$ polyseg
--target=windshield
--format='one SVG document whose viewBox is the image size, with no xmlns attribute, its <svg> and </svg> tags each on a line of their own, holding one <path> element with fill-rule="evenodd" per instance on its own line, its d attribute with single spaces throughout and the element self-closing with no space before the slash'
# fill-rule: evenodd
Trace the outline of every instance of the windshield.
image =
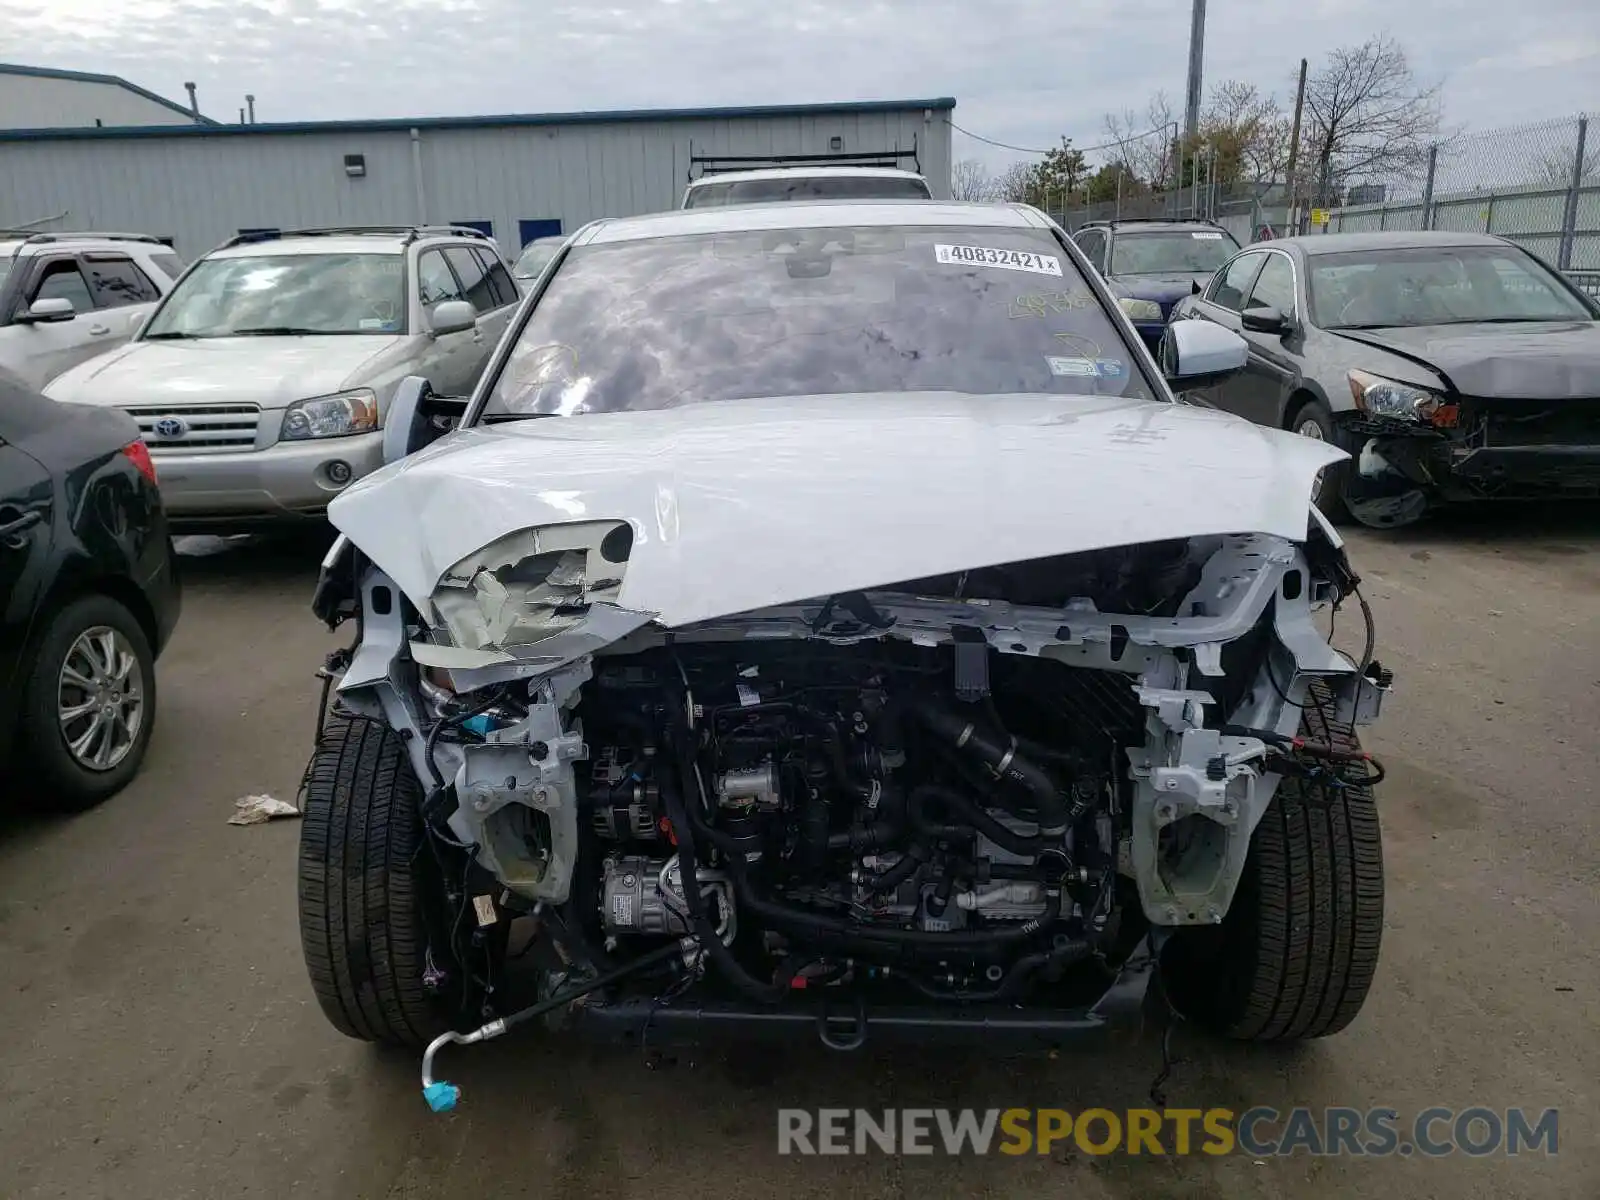
<svg viewBox="0 0 1600 1200">
<path fill-rule="evenodd" d="M 815 199 L 930 199 L 930 192 L 924 180 L 904 177 L 812 176 L 797 174 L 793 177 L 738 180 L 698 184 L 689 191 L 684 207 L 689 208 Z"/>
<path fill-rule="evenodd" d="M 1512 246 L 1437 246 L 1310 256 L 1309 296 L 1313 321 L 1326 329 L 1422 326 L 1475 323 L 1595 320 L 1593 314 L 1538 261 Z"/>
<path fill-rule="evenodd" d="M 1010 228 L 859 227 L 753 231 L 664 238 L 576 248 L 568 253 L 521 332 L 486 401 L 485 415 L 569 415 L 759 397 L 880 392 L 952 391 L 975 394 L 1034 393 L 1153 396 L 1117 327 L 1054 238 L 1047 231 Z"/>
<path fill-rule="evenodd" d="M 1118 231 L 1114 237 L 1109 275 L 1140 274 L 1206 274 L 1214 271 L 1239 249 L 1237 242 L 1222 230 L 1169 230 L 1158 232 L 1129 233 Z"/>
<path fill-rule="evenodd" d="M 403 258 L 400 254 L 341 254 L 331 253 L 213 258 L 199 263 L 177 286 L 153 318 L 142 338 L 196 338 L 283 334 L 393 334 L 405 332 L 406 316 Z"/>
<path fill-rule="evenodd" d="M 528 244 L 515 264 L 513 270 L 515 278 L 527 280 L 537 278 L 564 243 L 564 239 L 558 238 L 547 241 L 536 241 Z"/>
</svg>

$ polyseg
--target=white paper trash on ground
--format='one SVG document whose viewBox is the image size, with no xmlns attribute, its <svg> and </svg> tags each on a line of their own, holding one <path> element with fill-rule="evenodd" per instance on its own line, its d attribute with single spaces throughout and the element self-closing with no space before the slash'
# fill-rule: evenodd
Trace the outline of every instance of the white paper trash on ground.
<svg viewBox="0 0 1600 1200">
<path fill-rule="evenodd" d="M 300 811 L 290 804 L 266 794 L 253 794 L 234 801 L 236 813 L 227 820 L 229 824 L 248 825 L 266 822 L 276 818 L 301 816 Z"/>
</svg>

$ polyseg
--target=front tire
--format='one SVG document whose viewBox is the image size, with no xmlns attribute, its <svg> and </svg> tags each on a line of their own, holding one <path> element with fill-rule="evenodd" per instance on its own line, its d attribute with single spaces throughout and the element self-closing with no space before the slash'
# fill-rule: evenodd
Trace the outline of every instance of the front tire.
<svg viewBox="0 0 1600 1200">
<path fill-rule="evenodd" d="M 38 807 L 59 812 L 81 811 L 106 799 L 126 786 L 140 769 L 151 735 L 156 711 L 154 657 L 144 630 L 125 606 L 106 595 L 89 595 L 70 602 L 53 617 L 41 637 L 22 695 L 20 745 L 26 762 L 36 775 L 37 787 L 29 790 Z"/>
<path fill-rule="evenodd" d="M 1327 406 L 1317 400 L 1307 398 L 1291 415 L 1287 427 L 1291 432 L 1344 449 L 1349 449 L 1341 438 Z M 1348 460 L 1326 467 L 1320 474 L 1312 498 L 1318 509 L 1332 522 L 1343 522 L 1349 515 L 1343 496 L 1346 478 L 1350 464 Z"/>
<path fill-rule="evenodd" d="M 333 1027 L 352 1038 L 406 1047 L 421 1047 L 451 1026 L 447 1006 L 423 984 L 430 949 L 424 917 L 427 857 L 420 812 L 423 794 L 400 738 L 386 725 L 364 717 L 336 712 L 328 716 L 308 769 L 298 864 L 299 917 L 303 954 L 316 998 Z"/>
<path fill-rule="evenodd" d="M 1183 930 L 1169 945 L 1165 963 L 1172 997 L 1179 1010 L 1216 1032 L 1237 1040 L 1293 1041 L 1339 1033 L 1360 1013 L 1375 973 L 1382 935 L 1384 882 L 1380 827 L 1371 787 L 1330 788 L 1301 779 L 1284 778 L 1255 832 L 1243 878 L 1220 930 Z M 1354 735 L 1333 725 L 1325 712 L 1312 704 L 1301 725 L 1307 740 L 1326 742 L 1345 750 L 1360 750 Z M 1331 702 L 1320 685 L 1312 692 L 1313 701 Z"/>
</svg>

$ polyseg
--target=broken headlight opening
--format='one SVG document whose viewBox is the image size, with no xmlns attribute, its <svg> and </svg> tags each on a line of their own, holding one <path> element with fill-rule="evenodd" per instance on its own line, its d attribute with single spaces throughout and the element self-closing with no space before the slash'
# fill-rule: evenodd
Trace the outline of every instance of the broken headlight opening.
<svg viewBox="0 0 1600 1200">
<path fill-rule="evenodd" d="M 1358 789 L 1382 777 L 1371 758 L 1301 735 L 1306 709 L 1342 730 L 1374 719 L 1392 679 L 1372 659 L 1372 627 L 1357 661 L 1330 647 L 1312 616 L 1360 590 L 1335 539 L 1316 527 L 1304 546 L 1263 534 L 1209 537 L 1095 551 L 927 578 L 666 629 L 620 604 L 633 531 L 620 522 L 584 522 L 507 536 L 443 572 L 426 612 L 413 610 L 375 567 L 363 576 L 363 640 L 339 688 L 343 703 L 396 729 L 426 793 L 422 816 L 442 883 L 428 961 L 473 1001 L 458 1019 L 470 1024 L 495 1013 L 504 951 L 488 930 L 533 915 L 541 994 L 534 1006 L 434 1040 L 425 1063 L 429 1104 L 449 1108 L 457 1093 L 430 1077 L 434 1053 L 448 1042 L 492 1038 L 533 1014 L 621 1036 L 706 1021 L 743 1033 L 762 1021 L 813 1020 L 827 1045 L 846 1046 L 876 1028 L 1029 1022 L 1053 1036 L 1136 1011 L 1170 934 L 1220 925 L 1235 900 L 1255 829 L 1283 778 Z"/>
</svg>

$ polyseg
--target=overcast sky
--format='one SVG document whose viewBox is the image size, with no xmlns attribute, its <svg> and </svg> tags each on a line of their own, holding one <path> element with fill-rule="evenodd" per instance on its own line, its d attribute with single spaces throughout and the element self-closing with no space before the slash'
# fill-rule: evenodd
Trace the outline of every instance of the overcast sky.
<svg viewBox="0 0 1600 1200">
<path fill-rule="evenodd" d="M 1028 147 L 1050 145 L 1062 133 L 1084 146 L 1103 140 L 1103 113 L 1143 105 L 1150 93 L 1163 88 L 1182 106 L 1190 0 L 597 0 L 589 4 L 541 0 L 0 0 L 0 61 L 111 73 L 181 102 L 184 80 L 195 80 L 206 115 L 236 121 L 244 92 L 254 92 L 262 121 L 533 112 L 955 96 L 957 124 L 992 138 Z M 1210 0 L 1205 59 L 1206 80 L 1245 79 L 1291 102 L 1296 63 L 1386 29 L 1407 49 L 1420 76 L 1443 81 L 1447 120 L 1470 130 L 1600 109 L 1600 0 L 1270 0 Z M 954 153 L 1000 164 L 1012 157 L 957 134 Z"/>
</svg>

